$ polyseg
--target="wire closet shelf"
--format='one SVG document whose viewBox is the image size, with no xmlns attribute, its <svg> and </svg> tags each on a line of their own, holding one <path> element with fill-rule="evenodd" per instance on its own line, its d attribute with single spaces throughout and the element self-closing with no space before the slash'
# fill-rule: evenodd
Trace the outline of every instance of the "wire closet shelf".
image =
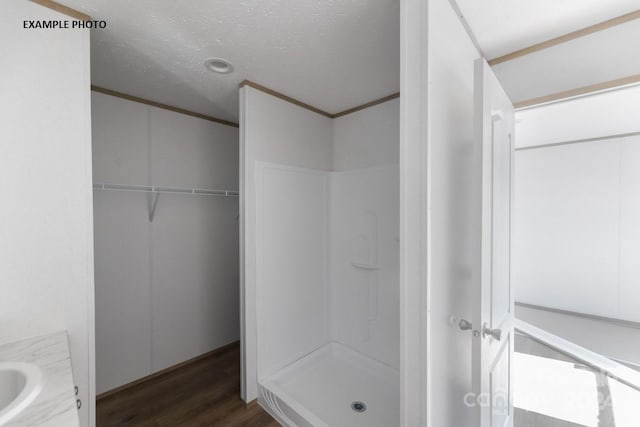
<svg viewBox="0 0 640 427">
<path fill-rule="evenodd" d="M 238 197 L 240 193 L 236 190 L 189 188 L 170 187 L 162 186 L 137 185 L 123 184 L 93 183 L 93 189 L 101 191 L 117 191 L 143 193 L 153 194 L 153 199 L 151 202 L 149 213 L 149 221 L 153 223 L 160 194 L 171 194 L 192 195 L 205 196 L 228 197 Z M 236 219 L 240 218 L 238 213 Z"/>
<path fill-rule="evenodd" d="M 215 196 L 238 197 L 240 193 L 236 190 L 214 189 L 192 188 L 193 189 L 186 188 L 159 186 L 140 185 L 120 184 L 98 183 L 93 183 L 93 189 L 96 190 L 127 191 L 131 192 L 154 193 L 180 194 L 203 195 Z"/>
</svg>

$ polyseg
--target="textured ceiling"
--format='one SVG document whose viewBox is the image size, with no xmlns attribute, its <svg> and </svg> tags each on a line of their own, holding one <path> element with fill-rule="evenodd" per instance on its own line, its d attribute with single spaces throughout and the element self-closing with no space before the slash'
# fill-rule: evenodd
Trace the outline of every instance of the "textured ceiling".
<svg viewBox="0 0 640 427">
<path fill-rule="evenodd" d="M 60 0 L 66 5 L 108 22 L 108 29 L 91 31 L 92 83 L 99 86 L 229 120 L 238 121 L 238 84 L 246 78 L 331 113 L 338 112 L 399 91 L 399 0 L 196 0 L 184 1 L 162 0 Z M 222 57 L 232 62 L 236 71 L 227 75 L 218 75 L 206 70 L 202 63 L 208 57 Z"/>
<path fill-rule="evenodd" d="M 238 121 L 238 84 L 246 78 L 330 113 L 335 113 L 399 91 L 399 16 L 400 0 L 194 0 L 188 1 L 160 0 L 61 0 L 64 4 L 108 22 L 108 29 L 92 31 L 92 81 L 95 85 L 232 121 Z M 640 7 L 640 0 L 455 0 L 486 57 L 490 59 L 630 12 Z M 576 87 L 577 82 L 596 82 L 609 75 L 622 76 L 640 73 L 637 61 L 614 61 L 616 69 L 600 59 L 598 53 L 610 42 L 617 46 L 631 44 L 629 40 L 612 38 L 606 30 L 589 37 L 564 52 L 533 55 L 500 66 L 496 71 L 514 102 Z M 232 74 L 218 75 L 206 70 L 202 63 L 208 57 L 220 57 L 230 60 L 236 69 Z M 570 78 L 569 68 L 578 79 Z"/>
</svg>

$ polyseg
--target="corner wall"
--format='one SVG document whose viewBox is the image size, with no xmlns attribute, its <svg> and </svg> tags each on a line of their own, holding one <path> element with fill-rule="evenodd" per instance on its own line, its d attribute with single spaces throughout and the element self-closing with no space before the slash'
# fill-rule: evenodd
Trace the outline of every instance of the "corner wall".
<svg viewBox="0 0 640 427">
<path fill-rule="evenodd" d="M 399 366 L 400 315 L 399 294 L 399 112 L 400 100 L 397 98 L 332 120 L 333 132 L 333 171 L 330 175 L 330 279 L 331 339 L 352 348 L 397 370 Z M 370 263 L 376 265 L 376 270 L 367 270 L 353 266 L 353 262 Z"/>
<path fill-rule="evenodd" d="M 5 0 L 0 20 L 0 54 L 3 59 L 0 83 L 0 197 L 3 206 L 0 215 L 0 344 L 67 329 L 69 337 L 74 378 L 83 405 L 79 413 L 82 426 L 95 424 L 93 222 L 91 176 L 91 143 L 89 30 L 30 30 L 22 28 L 22 20 L 62 20 L 70 18 L 28 0 Z"/>
<path fill-rule="evenodd" d="M 333 159 L 332 163 L 334 171 L 343 171 L 399 164 L 399 99 L 394 99 L 332 120 L 333 134 Z"/>
</svg>

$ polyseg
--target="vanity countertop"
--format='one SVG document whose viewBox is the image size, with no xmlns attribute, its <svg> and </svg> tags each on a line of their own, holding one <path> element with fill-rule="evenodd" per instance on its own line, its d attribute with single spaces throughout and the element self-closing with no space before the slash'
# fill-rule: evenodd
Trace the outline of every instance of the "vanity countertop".
<svg viewBox="0 0 640 427">
<path fill-rule="evenodd" d="M 43 389 L 33 402 L 17 416 L 9 421 L 7 426 L 20 427 L 44 426 L 49 427 L 79 427 L 79 421 L 75 395 L 68 341 L 66 331 L 52 334 L 0 345 L 0 361 L 24 362 L 36 364 L 42 371 L 44 384 Z"/>
</svg>

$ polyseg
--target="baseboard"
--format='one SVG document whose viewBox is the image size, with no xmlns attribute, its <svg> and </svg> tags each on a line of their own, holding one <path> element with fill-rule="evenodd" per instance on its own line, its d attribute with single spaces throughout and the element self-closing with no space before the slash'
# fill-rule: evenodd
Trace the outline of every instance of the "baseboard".
<svg viewBox="0 0 640 427">
<path fill-rule="evenodd" d="M 188 365 L 216 354 L 224 352 L 232 348 L 239 346 L 240 341 L 234 341 L 234 342 L 224 345 L 213 350 L 182 362 L 138 379 L 131 382 L 107 391 L 99 394 L 96 397 L 96 401 L 112 396 L 118 393 L 136 386 Z"/>
</svg>

